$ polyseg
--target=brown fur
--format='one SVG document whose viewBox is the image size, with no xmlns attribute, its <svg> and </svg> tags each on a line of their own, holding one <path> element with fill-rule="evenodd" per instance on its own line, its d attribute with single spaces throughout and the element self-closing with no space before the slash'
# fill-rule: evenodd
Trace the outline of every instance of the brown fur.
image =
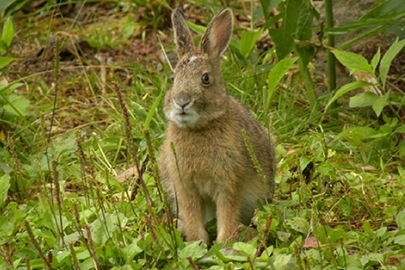
<svg viewBox="0 0 405 270">
<path fill-rule="evenodd" d="M 220 59 L 230 40 L 232 31 L 232 10 L 225 9 L 217 14 L 209 24 L 198 48 L 194 47 L 192 38 L 181 9 L 174 9 L 172 18 L 179 61 L 175 69 L 175 78 L 172 87 L 165 96 L 164 111 L 169 120 L 166 136 L 162 146 L 159 162 L 159 170 L 172 205 L 181 220 L 182 230 L 188 241 L 201 240 L 208 243 L 208 235 L 203 225 L 212 218 L 216 218 L 218 230 L 217 241 L 227 241 L 236 233 L 239 223 L 249 224 L 259 202 L 264 202 L 272 197 L 274 189 L 275 157 L 268 135 L 241 103 L 227 93 L 220 71 Z M 255 168 L 243 137 L 245 131 L 250 144 L 259 162 L 265 178 L 259 175 Z"/>
</svg>

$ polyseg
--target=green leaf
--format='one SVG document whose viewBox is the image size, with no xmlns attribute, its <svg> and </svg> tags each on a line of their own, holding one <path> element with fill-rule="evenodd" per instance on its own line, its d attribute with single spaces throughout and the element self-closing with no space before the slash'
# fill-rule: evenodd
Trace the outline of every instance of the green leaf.
<svg viewBox="0 0 405 270">
<path fill-rule="evenodd" d="M 299 16 L 297 21 L 297 25 L 295 35 L 294 35 L 296 39 L 301 40 L 311 40 L 312 36 L 313 21 L 314 17 L 318 15 L 316 10 L 313 6 L 311 1 L 303 1 L 303 2 L 300 9 Z"/>
<path fill-rule="evenodd" d="M 380 5 L 379 5 L 372 9 L 360 18 L 359 21 L 365 21 L 372 20 L 377 18 L 386 17 L 391 17 L 395 14 L 397 14 L 405 12 L 405 8 L 404 1 L 402 0 L 387 0 L 389 1 L 385 1 Z"/>
<path fill-rule="evenodd" d="M 18 58 L 8 57 L 0 57 L 0 69 L 3 68 Z"/>
<path fill-rule="evenodd" d="M 401 134 L 405 133 L 405 124 L 402 124 L 402 125 L 396 128 L 394 132 L 395 133 L 401 133 Z"/>
<path fill-rule="evenodd" d="M 365 233 L 366 232 L 369 236 L 373 236 L 374 234 L 374 233 L 372 229 L 369 221 L 365 221 L 362 226 L 362 227 Z"/>
<path fill-rule="evenodd" d="M 254 32 L 250 31 L 246 31 L 246 30 L 242 32 L 239 46 L 240 52 L 246 57 L 248 57 L 251 52 L 254 48 L 258 39 L 262 34 L 263 33 L 263 29 L 262 28 L 258 31 Z"/>
<path fill-rule="evenodd" d="M 11 185 L 10 184 L 10 176 L 7 174 L 5 174 L 0 177 L 0 208 L 6 200 L 7 199 L 8 191 Z"/>
<path fill-rule="evenodd" d="M 363 107 L 369 107 L 373 106 L 376 101 L 376 100 L 380 97 L 375 94 L 371 92 L 362 92 L 364 93 L 357 94 L 357 95 L 350 98 L 349 106 L 352 108 Z"/>
<path fill-rule="evenodd" d="M 371 66 L 368 62 L 367 59 L 360 55 L 355 53 L 344 51 L 333 49 L 332 52 L 334 54 L 341 64 L 348 68 L 350 72 L 350 74 L 352 74 L 357 71 L 362 71 L 368 74 L 373 75 L 374 75 L 373 70 Z"/>
<path fill-rule="evenodd" d="M 385 89 L 386 80 L 392 61 L 403 48 L 405 45 L 405 39 L 398 41 L 398 37 L 386 52 L 381 60 L 380 67 L 379 72 L 380 70 L 380 79 L 383 86 L 383 89 Z"/>
<path fill-rule="evenodd" d="M 7 47 L 9 47 L 10 46 L 14 36 L 14 26 L 11 17 L 8 17 L 4 23 L 3 28 L 1 39 L 6 43 Z"/>
<path fill-rule="evenodd" d="M 16 115 L 23 116 L 29 115 L 28 114 L 29 100 L 21 96 L 20 96 L 12 94 L 8 97 L 7 102 L 7 104 L 3 106 L 4 110 L 5 110 Z"/>
<path fill-rule="evenodd" d="M 246 243 L 242 242 L 237 242 L 233 244 L 233 248 L 236 250 L 237 250 L 243 254 L 244 255 L 248 257 L 252 257 L 255 255 L 256 251 L 256 247 L 255 247 L 251 244 Z"/>
<path fill-rule="evenodd" d="M 405 209 L 402 210 L 396 215 L 395 220 L 399 229 L 401 230 L 405 230 Z"/>
<path fill-rule="evenodd" d="M 394 243 L 397 244 L 405 246 L 405 234 L 401 234 L 403 235 L 396 236 L 394 239 Z"/>
<path fill-rule="evenodd" d="M 185 258 L 191 257 L 193 261 L 194 261 L 204 256 L 207 252 L 206 247 L 200 243 L 202 242 L 200 241 L 194 241 L 183 248 L 179 253 L 179 257 L 182 258 L 187 259 Z"/>
<path fill-rule="evenodd" d="M 405 140 L 401 140 L 398 145 L 398 151 L 399 155 L 403 158 L 405 157 Z"/>
<path fill-rule="evenodd" d="M 332 103 L 345 94 L 357 89 L 364 87 L 373 85 L 373 84 L 368 82 L 362 81 L 354 81 L 343 86 L 339 89 L 337 90 L 335 94 L 325 107 L 325 112 L 327 109 Z"/>
<path fill-rule="evenodd" d="M 381 58 L 381 54 L 380 49 L 379 47 L 377 52 L 373 57 L 371 61 L 371 65 L 374 73 L 375 73 L 377 66 L 378 65 Z"/>
<path fill-rule="evenodd" d="M 303 156 L 304 157 L 300 157 L 299 161 L 300 167 L 301 172 L 307 167 L 309 163 L 313 161 L 313 157 L 309 157 Z"/>
<path fill-rule="evenodd" d="M 15 2 L 17 1 L 15 0 L 1 0 L 0 3 L 0 13 L 3 13 L 9 6 Z"/>
<path fill-rule="evenodd" d="M 91 235 L 95 244 L 100 245 L 104 245 L 114 232 L 119 229 L 119 225 L 124 226 L 128 220 L 123 214 L 119 213 L 113 214 L 107 213 L 104 215 L 100 215 L 100 217 L 93 222 L 90 226 L 91 231 Z"/>
<path fill-rule="evenodd" d="M 270 105 L 272 98 L 277 86 L 285 75 L 287 71 L 291 68 L 298 58 L 296 57 L 294 58 L 289 58 L 283 59 L 276 64 L 271 70 L 269 73 L 268 80 L 267 79 L 268 85 L 268 90 L 266 108 L 266 112 L 268 112 L 270 108 Z"/>
<path fill-rule="evenodd" d="M 274 265 L 273 263 L 274 269 L 289 269 L 287 266 L 292 258 L 292 254 L 283 254 L 279 253 L 281 254 L 274 255 Z"/>
<path fill-rule="evenodd" d="M 269 33 L 272 39 L 275 44 L 278 59 L 282 59 L 292 51 L 294 47 L 294 39 L 293 34 L 296 32 L 297 22 L 302 2 L 301 0 L 286 0 L 281 3 L 282 6 L 280 8 L 282 16 L 282 23 L 281 27 L 269 30 Z"/>
<path fill-rule="evenodd" d="M 269 14 L 271 10 L 272 9 L 276 7 L 282 0 L 274 0 L 268 1 L 270 0 L 260 0 L 261 5 L 263 14 Z"/>
<path fill-rule="evenodd" d="M 144 121 L 146 120 L 148 114 L 147 114 L 146 110 L 143 106 L 138 103 L 134 101 L 131 101 L 131 107 L 132 105 L 134 115 L 137 120 Z"/>
<path fill-rule="evenodd" d="M 339 208 L 343 216 L 350 217 L 352 212 L 353 206 L 353 201 L 349 198 L 342 198 L 339 202 Z"/>
<path fill-rule="evenodd" d="M 145 128 L 149 128 L 151 120 L 153 119 L 153 115 L 154 116 L 161 101 L 164 91 L 161 91 L 159 95 L 155 100 L 147 115 L 145 120 L 144 125 Z"/>
<path fill-rule="evenodd" d="M 314 232 L 314 234 L 319 241 L 323 244 L 337 243 L 338 242 L 343 238 L 344 240 L 346 237 L 346 231 L 341 228 L 332 228 L 328 226 L 322 226 L 317 228 Z"/>
<path fill-rule="evenodd" d="M 379 96 L 372 106 L 373 109 L 377 116 L 377 117 L 380 116 L 381 113 L 384 107 L 389 104 L 388 100 L 389 96 L 389 92 L 383 95 L 384 96 Z"/>
<path fill-rule="evenodd" d="M 287 225 L 288 225 L 294 230 L 301 233 L 306 234 L 308 233 L 309 229 L 309 224 L 307 220 L 303 218 L 299 217 L 295 217 L 291 219 L 288 219 L 285 221 Z"/>
</svg>

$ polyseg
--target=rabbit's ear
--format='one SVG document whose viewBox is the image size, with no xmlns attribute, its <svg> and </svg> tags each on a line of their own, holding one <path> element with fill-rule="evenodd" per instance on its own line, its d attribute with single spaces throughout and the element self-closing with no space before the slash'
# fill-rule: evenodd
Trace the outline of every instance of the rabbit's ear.
<svg viewBox="0 0 405 270">
<path fill-rule="evenodd" d="M 200 45 L 201 50 L 209 55 L 213 59 L 218 59 L 226 49 L 230 41 L 233 27 L 233 14 L 231 8 L 226 8 L 218 13 L 211 21 L 207 27 L 206 31 L 202 38 Z"/>
<path fill-rule="evenodd" d="M 174 29 L 174 41 L 177 49 L 177 53 L 179 57 L 183 56 L 186 53 L 190 51 L 194 48 L 192 36 L 188 26 L 186 22 L 184 14 L 182 10 L 178 8 L 175 8 L 172 14 L 172 22 Z"/>
</svg>

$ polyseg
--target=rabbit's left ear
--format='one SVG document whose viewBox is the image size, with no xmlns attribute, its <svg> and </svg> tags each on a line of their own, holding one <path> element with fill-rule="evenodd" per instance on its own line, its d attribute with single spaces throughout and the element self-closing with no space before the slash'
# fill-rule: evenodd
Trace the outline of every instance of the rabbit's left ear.
<svg viewBox="0 0 405 270">
<path fill-rule="evenodd" d="M 188 26 L 186 22 L 184 14 L 182 10 L 178 8 L 177 8 L 173 11 L 172 16 L 172 22 L 174 30 L 174 40 L 176 47 L 178 56 L 180 57 L 194 49 L 194 46 L 192 36 Z"/>
<path fill-rule="evenodd" d="M 200 45 L 200 49 L 204 52 L 208 54 L 211 59 L 218 59 L 226 49 L 230 41 L 232 33 L 233 25 L 233 14 L 231 8 L 226 8 L 218 13 L 211 21 L 208 26 L 202 38 Z"/>
</svg>

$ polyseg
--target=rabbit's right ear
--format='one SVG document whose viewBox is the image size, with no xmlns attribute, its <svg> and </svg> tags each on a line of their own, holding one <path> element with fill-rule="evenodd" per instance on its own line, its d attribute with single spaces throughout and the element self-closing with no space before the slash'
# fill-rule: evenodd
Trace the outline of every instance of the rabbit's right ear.
<svg viewBox="0 0 405 270">
<path fill-rule="evenodd" d="M 179 58 L 185 54 L 186 53 L 192 50 L 194 47 L 192 36 L 188 26 L 186 22 L 184 14 L 182 10 L 178 8 L 177 8 L 173 10 L 172 17 L 172 22 L 174 29 L 174 42 L 176 46 Z"/>
</svg>

